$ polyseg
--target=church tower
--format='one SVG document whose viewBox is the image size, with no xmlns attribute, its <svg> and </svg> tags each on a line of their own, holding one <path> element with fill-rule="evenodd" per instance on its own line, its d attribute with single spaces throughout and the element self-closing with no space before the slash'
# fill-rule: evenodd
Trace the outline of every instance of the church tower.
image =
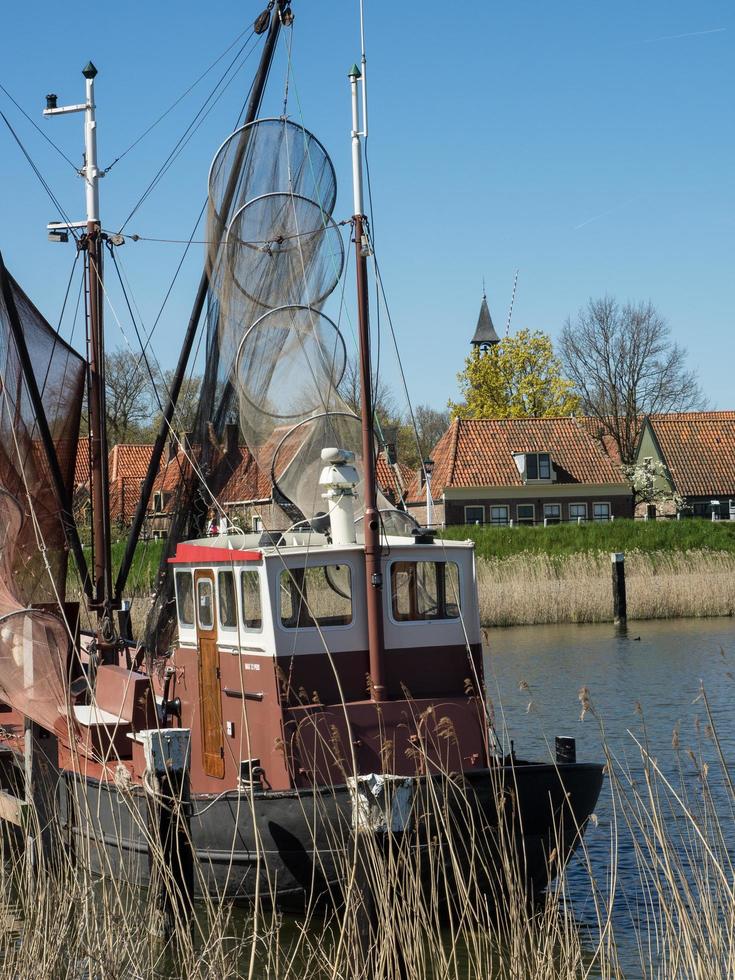
<svg viewBox="0 0 735 980">
<path fill-rule="evenodd" d="M 474 347 L 482 350 L 486 350 L 491 346 L 499 343 L 500 339 L 497 334 L 494 327 L 487 302 L 485 291 L 483 289 L 483 297 L 479 315 L 475 332 L 471 342 Z"/>
</svg>

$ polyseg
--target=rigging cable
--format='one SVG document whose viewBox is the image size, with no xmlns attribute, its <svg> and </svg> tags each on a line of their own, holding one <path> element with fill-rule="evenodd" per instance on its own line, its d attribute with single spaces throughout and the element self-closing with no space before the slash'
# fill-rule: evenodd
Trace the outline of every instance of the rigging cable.
<svg viewBox="0 0 735 980">
<path fill-rule="evenodd" d="M 0 110 L 0 116 L 3 120 L 44 189 L 66 223 L 69 227 L 68 229 L 77 242 L 79 242 L 79 237 L 76 229 L 71 226 L 71 221 L 68 215 L 52 191 L 50 186 L 43 176 L 40 170 L 36 165 L 4 113 Z"/>
<path fill-rule="evenodd" d="M 256 49 L 256 45 L 245 55 L 240 64 L 233 69 L 250 41 L 256 35 L 251 35 L 238 51 L 225 70 L 163 163 L 117 232 L 121 234 L 128 223 L 160 181 L 198 129 L 225 93 Z M 232 75 L 227 82 L 224 81 L 232 70 Z"/>
<path fill-rule="evenodd" d="M 22 107 L 5 87 L 0 82 L 0 88 L 26 119 L 43 138 L 72 168 L 78 175 L 79 169 L 74 163 L 60 148 L 43 130 Z"/>
<path fill-rule="evenodd" d="M 176 100 L 135 140 L 110 163 L 105 169 L 105 173 L 109 173 L 112 168 L 130 152 L 184 99 L 190 94 L 193 90 L 241 39 L 248 32 L 246 27 L 234 40 Z M 247 45 L 254 33 L 251 26 L 250 33 L 243 44 L 241 50 Z"/>
</svg>

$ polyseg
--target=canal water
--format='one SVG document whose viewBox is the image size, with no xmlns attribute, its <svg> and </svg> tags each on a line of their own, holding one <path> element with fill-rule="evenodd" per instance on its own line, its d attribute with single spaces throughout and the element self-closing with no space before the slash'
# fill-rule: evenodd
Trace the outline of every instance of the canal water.
<svg viewBox="0 0 735 980">
<path fill-rule="evenodd" d="M 644 763 L 635 739 L 646 745 L 660 768 L 677 786 L 685 785 L 695 802 L 702 789 L 689 750 L 712 768 L 711 791 L 730 854 L 735 853 L 735 831 L 731 798 L 721 778 L 722 771 L 710 730 L 702 690 L 706 692 L 712 719 L 728 766 L 735 776 L 735 619 L 636 621 L 622 632 L 611 625 L 554 625 L 489 630 L 486 663 L 489 695 L 493 702 L 499 728 L 504 727 L 520 758 L 549 758 L 556 734 L 576 737 L 578 761 L 604 761 L 603 740 L 598 718 L 604 726 L 606 744 L 634 780 L 642 783 Z M 618 946 L 623 942 L 622 959 L 628 977 L 638 976 L 640 959 L 631 920 L 647 907 L 631 835 L 622 827 L 618 840 L 617 870 L 619 878 L 613 921 Z M 611 857 L 612 792 L 606 779 L 597 808 L 597 825 L 588 827 L 586 841 L 596 881 L 605 892 Z M 572 907 L 581 928 L 595 929 L 588 873 L 577 856 L 570 869 L 569 890 Z M 581 721 L 580 688 L 587 687 L 597 718 L 589 714 Z M 679 752 L 674 749 L 674 729 L 678 731 Z"/>
</svg>

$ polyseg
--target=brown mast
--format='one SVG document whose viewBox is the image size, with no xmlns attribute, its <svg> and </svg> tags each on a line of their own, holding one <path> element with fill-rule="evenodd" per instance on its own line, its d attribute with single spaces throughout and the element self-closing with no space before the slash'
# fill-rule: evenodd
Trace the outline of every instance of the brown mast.
<svg viewBox="0 0 735 980">
<path fill-rule="evenodd" d="M 367 258 L 370 253 L 365 227 L 366 219 L 363 210 L 361 150 L 359 125 L 358 82 L 362 75 L 355 64 L 349 72 L 352 92 L 352 147 L 354 206 L 353 227 L 356 261 L 362 433 L 362 449 L 364 484 L 364 543 L 366 582 L 366 600 L 371 688 L 371 695 L 374 701 L 384 701 L 385 693 L 382 569 L 380 538 L 380 517 L 377 506 L 375 470 L 372 382 L 370 350 L 369 304 L 367 272 Z"/>
</svg>

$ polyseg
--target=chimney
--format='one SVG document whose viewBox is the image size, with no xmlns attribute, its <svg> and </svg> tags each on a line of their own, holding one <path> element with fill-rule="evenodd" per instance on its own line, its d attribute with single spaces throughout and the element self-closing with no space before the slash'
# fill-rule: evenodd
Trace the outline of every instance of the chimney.
<svg viewBox="0 0 735 980">
<path fill-rule="evenodd" d="M 226 425 L 225 446 L 227 455 L 231 455 L 236 454 L 239 448 L 239 424 L 236 422 L 228 422 Z"/>
<path fill-rule="evenodd" d="M 176 457 L 178 449 L 178 442 L 175 436 L 171 435 L 168 439 L 166 456 L 165 460 L 166 464 L 170 463 Z M 183 442 L 183 437 L 181 441 Z"/>
<path fill-rule="evenodd" d="M 397 462 L 397 428 L 393 426 L 383 428 L 384 449 L 386 462 L 390 466 L 395 466 Z"/>
</svg>

